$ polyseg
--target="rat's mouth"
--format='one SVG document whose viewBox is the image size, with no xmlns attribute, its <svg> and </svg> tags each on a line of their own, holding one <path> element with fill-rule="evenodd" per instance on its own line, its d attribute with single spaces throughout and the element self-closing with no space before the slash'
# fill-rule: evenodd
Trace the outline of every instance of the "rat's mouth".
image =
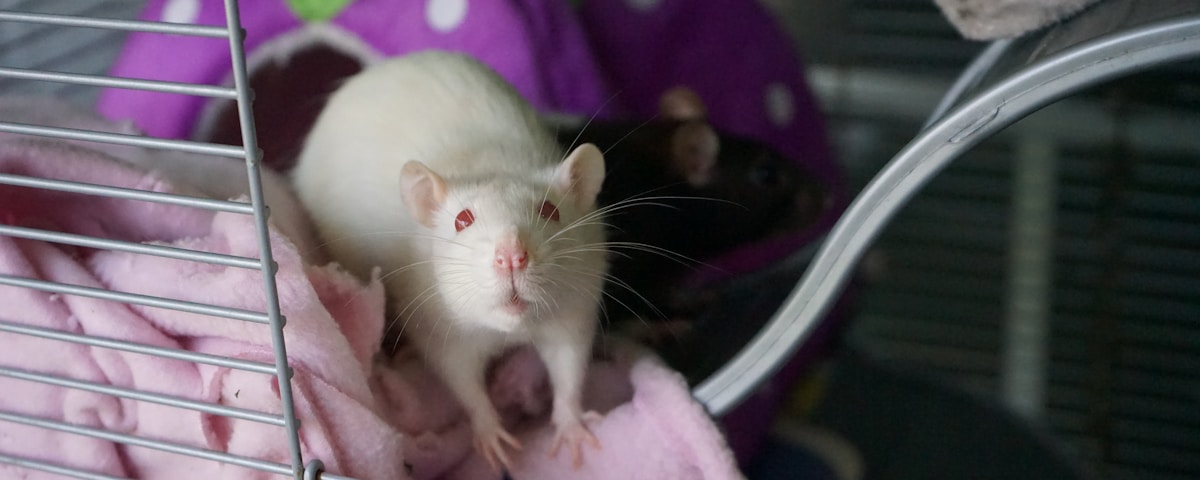
<svg viewBox="0 0 1200 480">
<path fill-rule="evenodd" d="M 529 302 L 519 296 L 519 295 L 515 290 L 510 293 L 509 299 L 505 302 L 501 304 L 501 310 L 513 315 L 520 315 L 524 313 L 528 310 Z"/>
</svg>

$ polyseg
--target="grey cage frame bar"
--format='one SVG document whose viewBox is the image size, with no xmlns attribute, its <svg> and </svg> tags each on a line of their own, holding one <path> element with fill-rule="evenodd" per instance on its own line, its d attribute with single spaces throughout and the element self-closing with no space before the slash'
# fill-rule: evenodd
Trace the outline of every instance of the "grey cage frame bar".
<svg viewBox="0 0 1200 480">
<path fill-rule="evenodd" d="M 276 415 L 2 367 L 0 376 L 111 395 L 277 426 L 286 430 L 291 463 L 281 464 L 0 411 L 0 421 L 33 426 L 227 463 L 295 478 L 340 480 L 347 477 L 323 474 L 321 461 L 313 459 L 306 466 L 302 457 L 290 381 L 293 373 L 288 365 L 283 330 L 285 319 L 281 314 L 275 280 L 276 269 L 267 232 L 268 211 L 265 204 L 260 171 L 261 152 L 257 145 L 245 59 L 244 40 L 237 0 L 224 0 L 225 27 L 0 11 L 0 22 L 20 22 L 68 28 L 89 28 L 176 35 L 188 35 L 228 39 L 232 62 L 233 88 L 0 67 L 0 77 L 104 87 L 123 88 L 230 99 L 237 103 L 243 143 L 241 147 L 0 122 L 0 132 L 182 151 L 244 159 L 251 203 L 223 201 L 6 174 L 0 174 L 0 184 L 161 203 L 253 215 L 259 251 L 257 259 L 112 240 L 11 226 L 0 225 L 0 235 L 188 260 L 239 268 L 256 269 L 261 271 L 267 312 L 254 312 L 156 297 L 122 293 L 0 274 L 0 284 L 70 295 L 78 295 L 229 318 L 265 324 L 270 332 L 274 353 L 273 365 L 26 326 L 0 320 L 0 333 L 30 336 L 244 370 L 277 377 L 283 413 Z M 0 453 L 0 461 L 30 469 L 87 479 L 110 479 L 114 477 Z"/>
<path fill-rule="evenodd" d="M 828 234 L 806 272 L 768 324 L 728 363 L 696 387 L 693 394 L 718 416 L 734 407 L 783 365 L 815 327 L 845 285 L 860 258 L 897 211 L 940 171 L 975 145 L 1013 123 L 1059 99 L 1099 83 L 1168 63 L 1200 57 L 1200 1 L 1153 2 L 1156 12 L 1140 11 L 1160 20 L 1123 19 L 1115 26 L 1130 28 L 1081 41 L 1062 50 L 1035 43 L 1044 37 L 1054 44 L 1054 33 L 1108 16 L 1118 16 L 1135 8 L 1138 0 L 1105 0 L 1064 24 L 1051 27 L 1028 39 L 998 40 L 978 56 L 939 103 L 926 128 L 888 162 L 856 197 Z M 996 66 L 1003 57 L 1028 53 L 1015 72 L 986 86 L 984 80 L 997 76 Z M 1017 43 L 1032 47 L 1032 52 L 1015 48 Z M 1171 12 L 1179 16 L 1161 21 Z M 970 97 L 968 92 L 987 86 Z"/>
</svg>

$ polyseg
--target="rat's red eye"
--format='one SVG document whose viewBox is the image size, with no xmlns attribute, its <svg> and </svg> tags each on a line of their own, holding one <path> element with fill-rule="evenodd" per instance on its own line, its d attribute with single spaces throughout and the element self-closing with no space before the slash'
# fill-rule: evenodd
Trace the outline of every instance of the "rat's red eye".
<svg viewBox="0 0 1200 480">
<path fill-rule="evenodd" d="M 540 216 L 545 219 L 555 221 L 559 221 L 560 217 L 559 211 L 555 205 L 548 201 L 544 201 L 541 205 L 539 211 Z"/>
<path fill-rule="evenodd" d="M 456 217 L 454 222 L 456 231 L 460 232 L 474 223 L 475 217 L 472 211 L 468 209 L 461 210 Z"/>
</svg>

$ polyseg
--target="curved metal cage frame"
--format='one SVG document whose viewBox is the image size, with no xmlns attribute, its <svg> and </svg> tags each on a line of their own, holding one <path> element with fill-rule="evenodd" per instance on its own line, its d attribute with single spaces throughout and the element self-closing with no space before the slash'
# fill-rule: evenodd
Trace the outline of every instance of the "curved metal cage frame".
<svg viewBox="0 0 1200 480">
<path fill-rule="evenodd" d="M 695 395 L 716 415 L 728 411 L 753 392 L 758 385 L 780 368 L 811 332 L 836 299 L 862 255 L 896 213 L 938 173 L 978 143 L 1028 115 L 1060 99 L 1097 84 L 1165 64 L 1200 57 L 1200 1 L 1155 2 L 1149 6 L 1138 6 L 1134 0 L 1107 0 L 1069 20 L 1024 38 L 995 41 L 966 68 L 935 110 L 926 128 L 887 163 L 855 199 L 830 231 L 804 276 L 766 326 L 728 363 L 695 388 Z"/>
</svg>

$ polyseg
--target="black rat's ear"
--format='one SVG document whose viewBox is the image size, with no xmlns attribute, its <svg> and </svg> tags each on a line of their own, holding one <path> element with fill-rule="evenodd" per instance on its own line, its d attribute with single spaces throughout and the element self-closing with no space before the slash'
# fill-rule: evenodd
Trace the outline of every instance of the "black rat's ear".
<svg viewBox="0 0 1200 480">
<path fill-rule="evenodd" d="M 684 121 L 704 119 L 707 114 L 705 106 L 699 95 L 689 88 L 684 86 L 677 86 L 668 90 L 660 97 L 659 108 L 660 114 L 665 118 Z"/>
<path fill-rule="evenodd" d="M 400 180 L 402 197 L 410 212 L 418 222 L 432 229 L 434 214 L 445 201 L 447 188 L 444 179 L 421 162 L 413 160 L 406 163 L 403 167 Z"/>
<path fill-rule="evenodd" d="M 593 206 L 603 183 L 606 171 L 602 152 L 593 144 L 587 143 L 575 148 L 555 170 L 553 181 L 553 186 L 557 192 L 568 198 L 572 199 L 576 207 L 581 209 Z"/>
<path fill-rule="evenodd" d="M 671 142 L 671 164 L 675 171 L 684 178 L 694 187 L 702 187 L 710 182 L 718 159 L 720 144 L 718 136 L 714 129 L 707 123 L 702 121 L 690 121 L 679 126 L 672 135 Z"/>
</svg>

